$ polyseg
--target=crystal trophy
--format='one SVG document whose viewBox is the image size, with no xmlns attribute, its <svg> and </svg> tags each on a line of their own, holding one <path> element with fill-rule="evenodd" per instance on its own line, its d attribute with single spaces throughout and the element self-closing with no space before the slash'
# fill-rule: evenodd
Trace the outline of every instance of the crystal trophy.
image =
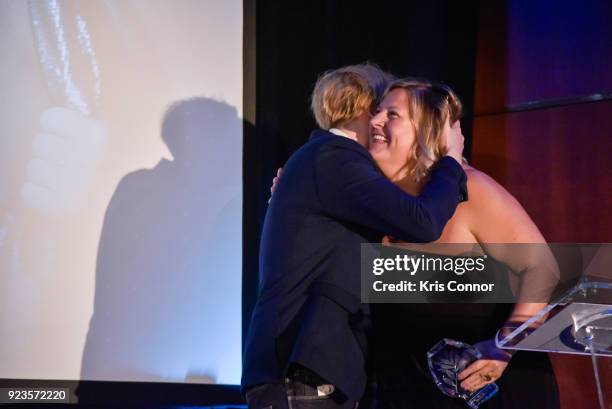
<svg viewBox="0 0 612 409">
<path fill-rule="evenodd" d="M 457 375 L 473 362 L 481 358 L 482 354 L 474 347 L 465 343 L 445 338 L 440 341 L 432 348 L 427 352 L 428 363 L 429 369 L 435 383 L 442 393 L 453 398 L 460 398 L 466 401 L 470 408 L 477 409 L 483 403 L 493 396 L 499 389 L 495 383 L 490 383 L 483 388 L 475 392 L 470 392 L 461 388 Z"/>
</svg>

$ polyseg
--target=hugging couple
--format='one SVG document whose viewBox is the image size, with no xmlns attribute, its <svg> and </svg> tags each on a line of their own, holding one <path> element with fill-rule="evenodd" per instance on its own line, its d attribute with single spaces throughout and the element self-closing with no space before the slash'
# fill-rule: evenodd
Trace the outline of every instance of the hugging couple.
<svg viewBox="0 0 612 409">
<path fill-rule="evenodd" d="M 360 303 L 360 244 L 381 242 L 386 235 L 407 242 L 475 243 L 544 242 L 540 232 L 517 201 L 491 178 L 462 162 L 464 138 L 459 123 L 463 105 L 449 86 L 424 80 L 395 79 L 371 63 L 344 67 L 326 73 L 317 80 L 312 96 L 312 110 L 319 128 L 312 133 L 307 143 L 291 156 L 278 179 L 264 222 L 260 252 L 260 287 L 245 345 L 242 387 L 250 409 L 353 408 L 374 406 L 376 393 L 368 333 L 372 325 L 370 305 Z M 511 359 L 489 339 L 477 345 L 485 357 L 469 365 L 460 375 L 462 388 L 474 391 L 499 378 Z M 542 305 L 518 302 L 506 319 L 512 320 L 533 315 Z M 507 260 L 514 267 L 521 268 L 520 261 Z M 402 393 L 412 394 L 408 383 Z M 379 402 L 378 406 L 394 406 L 389 402 Z"/>
</svg>

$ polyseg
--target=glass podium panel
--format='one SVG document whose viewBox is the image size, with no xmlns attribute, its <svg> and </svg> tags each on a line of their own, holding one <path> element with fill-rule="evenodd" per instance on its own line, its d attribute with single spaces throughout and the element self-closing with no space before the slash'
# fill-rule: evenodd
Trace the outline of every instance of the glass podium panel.
<svg viewBox="0 0 612 409">
<path fill-rule="evenodd" d="M 499 348 L 519 350 L 589 355 L 591 359 L 600 408 L 605 409 L 605 401 L 609 402 L 612 398 L 612 391 L 603 390 L 598 362 L 598 358 L 612 359 L 612 282 L 600 281 L 585 278 L 556 301 L 552 303 L 523 324 L 514 326 L 508 326 L 500 329 L 496 337 L 496 343 Z"/>
<path fill-rule="evenodd" d="M 508 349 L 577 354 L 604 356 L 612 356 L 612 283 L 583 280 L 571 289 L 557 301 L 552 303 L 521 325 L 504 327 L 498 332 L 496 342 L 498 347 Z"/>
</svg>

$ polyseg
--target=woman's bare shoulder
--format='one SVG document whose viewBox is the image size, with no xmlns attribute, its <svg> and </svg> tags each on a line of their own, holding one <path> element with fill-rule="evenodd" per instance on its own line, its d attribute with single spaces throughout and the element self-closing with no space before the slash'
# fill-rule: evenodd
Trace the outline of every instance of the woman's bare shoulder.
<svg viewBox="0 0 612 409">
<path fill-rule="evenodd" d="M 471 166 L 467 165 L 464 169 L 467 176 L 468 194 L 469 202 L 476 204 L 485 204 L 488 206 L 494 205 L 497 203 L 502 202 L 506 205 L 511 205 L 518 204 L 512 194 L 511 194 L 498 182 L 486 173 Z"/>
<path fill-rule="evenodd" d="M 543 242 L 544 239 L 538 229 L 517 199 L 499 183 L 487 174 L 473 167 L 464 168 L 468 182 L 468 200 L 465 207 L 466 211 L 466 218 L 474 235 L 480 242 L 501 243 L 520 242 L 524 243 Z"/>
</svg>

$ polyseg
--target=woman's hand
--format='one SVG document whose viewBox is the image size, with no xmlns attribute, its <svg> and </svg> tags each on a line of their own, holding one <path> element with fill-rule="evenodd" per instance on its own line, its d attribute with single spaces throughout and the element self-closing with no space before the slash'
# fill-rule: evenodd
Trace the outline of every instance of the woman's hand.
<svg viewBox="0 0 612 409">
<path fill-rule="evenodd" d="M 510 353 L 496 347 L 494 339 L 489 339 L 476 344 L 475 348 L 482 353 L 482 358 L 472 363 L 459 374 L 458 378 L 461 383 L 461 387 L 471 392 L 477 391 L 490 383 L 492 383 L 499 379 L 506 368 L 511 357 Z"/>
<path fill-rule="evenodd" d="M 273 179 L 271 189 L 270 187 L 271 194 L 273 194 L 279 181 L 280 181 L 280 177 L 282 174 L 282 169 L 284 168 L 278 168 L 276 176 Z"/>
<path fill-rule="evenodd" d="M 282 168 L 278 168 L 276 176 L 274 177 L 272 181 L 272 185 L 270 189 L 271 195 L 270 200 L 269 198 L 268 203 L 270 203 L 272 195 L 273 195 L 279 181 L 280 181 L 280 177 L 282 173 Z"/>
<path fill-rule="evenodd" d="M 396 241 L 394 238 L 388 235 L 385 235 L 382 240 L 382 244 L 385 245 L 389 245 L 395 243 Z"/>
</svg>

